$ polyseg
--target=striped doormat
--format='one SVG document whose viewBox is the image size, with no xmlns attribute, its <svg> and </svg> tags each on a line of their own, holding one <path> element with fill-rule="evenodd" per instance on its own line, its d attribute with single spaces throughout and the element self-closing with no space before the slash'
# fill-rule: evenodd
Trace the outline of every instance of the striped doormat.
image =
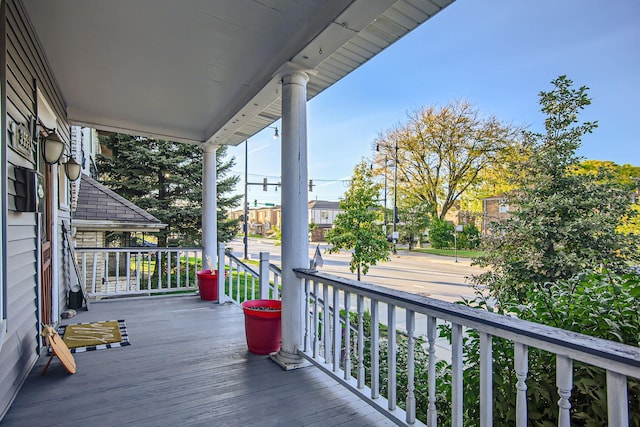
<svg viewBox="0 0 640 427">
<path fill-rule="evenodd" d="M 110 320 L 112 321 L 93 322 L 59 326 L 56 330 L 72 353 L 77 353 L 89 351 L 116 348 L 130 345 L 125 320 Z"/>
</svg>

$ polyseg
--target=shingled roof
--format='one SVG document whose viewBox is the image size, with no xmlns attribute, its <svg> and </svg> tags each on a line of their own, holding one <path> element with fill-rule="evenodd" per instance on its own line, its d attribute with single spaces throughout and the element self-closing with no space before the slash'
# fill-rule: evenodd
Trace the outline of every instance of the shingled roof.
<svg viewBox="0 0 640 427">
<path fill-rule="evenodd" d="M 331 201 L 315 200 L 308 202 L 308 208 L 311 209 L 322 209 L 335 210 L 339 210 L 339 202 Z"/>
<path fill-rule="evenodd" d="M 77 207 L 73 215 L 74 226 L 79 229 L 90 230 L 138 231 L 153 232 L 165 228 L 168 224 L 162 224 L 160 220 L 90 177 L 82 174 L 78 196 Z"/>
</svg>

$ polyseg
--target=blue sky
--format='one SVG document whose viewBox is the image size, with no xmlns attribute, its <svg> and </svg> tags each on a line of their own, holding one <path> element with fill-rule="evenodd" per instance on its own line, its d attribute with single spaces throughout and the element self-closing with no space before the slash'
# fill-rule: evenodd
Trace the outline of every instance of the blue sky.
<svg viewBox="0 0 640 427">
<path fill-rule="evenodd" d="M 316 185 L 308 200 L 338 200 L 346 189 L 346 183 L 356 163 L 373 155 L 373 142 L 377 135 L 396 124 L 406 122 L 407 113 L 425 106 L 443 106 L 451 100 L 468 100 L 484 115 L 494 115 L 502 121 L 541 131 L 544 117 L 539 111 L 538 92 L 551 89 L 550 81 L 563 74 L 571 78 L 576 86 L 588 86 L 593 103 L 584 110 L 581 120 L 598 120 L 599 126 L 593 134 L 585 137 L 579 154 L 589 159 L 608 160 L 640 166 L 640 0 L 459 0 L 308 103 L 309 176 Z M 249 140 L 249 182 L 261 182 L 265 176 L 271 182 L 278 182 L 280 174 L 280 140 L 273 140 L 273 129 L 267 129 Z M 249 186 L 249 204 L 280 203 L 280 192 L 271 187 L 265 193 L 260 186 Z M 234 173 L 244 177 L 244 144 L 229 149 L 229 153 L 237 158 Z M 237 193 L 244 193 L 243 180 L 237 188 Z"/>
</svg>

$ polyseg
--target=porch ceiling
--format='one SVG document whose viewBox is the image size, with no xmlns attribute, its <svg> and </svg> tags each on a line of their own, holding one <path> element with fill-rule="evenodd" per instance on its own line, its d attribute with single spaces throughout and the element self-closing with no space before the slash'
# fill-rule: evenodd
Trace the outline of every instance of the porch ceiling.
<svg viewBox="0 0 640 427">
<path fill-rule="evenodd" d="M 312 98 L 455 0 L 192 0 L 185 2 L 170 0 L 127 0 L 93 1 L 59 0 L 54 1 L 22 0 L 65 100 L 68 118 L 73 123 L 104 129 L 191 143 L 238 144 L 281 117 L 279 73 L 288 65 L 311 71 L 307 98 Z"/>
</svg>

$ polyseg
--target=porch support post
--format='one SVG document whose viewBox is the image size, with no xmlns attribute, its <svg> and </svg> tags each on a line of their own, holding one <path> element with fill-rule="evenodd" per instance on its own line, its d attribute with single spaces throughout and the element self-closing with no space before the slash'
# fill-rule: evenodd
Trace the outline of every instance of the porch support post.
<svg viewBox="0 0 640 427">
<path fill-rule="evenodd" d="M 211 256 L 213 265 L 217 265 L 217 206 L 216 169 L 216 151 L 218 147 L 214 145 L 206 145 L 202 148 L 204 152 L 203 159 L 202 205 L 202 233 L 203 255 L 203 264 L 206 265 L 206 256 Z"/>
<path fill-rule="evenodd" d="M 303 280 L 296 277 L 294 268 L 308 268 L 308 204 L 307 181 L 308 177 L 307 162 L 306 89 L 309 76 L 300 70 L 288 70 L 282 76 L 282 144 L 281 148 L 282 180 L 282 235 L 282 343 L 281 350 L 271 357 L 285 369 L 293 369 L 304 365 L 304 360 L 297 352 L 304 349 L 304 293 Z"/>
</svg>

